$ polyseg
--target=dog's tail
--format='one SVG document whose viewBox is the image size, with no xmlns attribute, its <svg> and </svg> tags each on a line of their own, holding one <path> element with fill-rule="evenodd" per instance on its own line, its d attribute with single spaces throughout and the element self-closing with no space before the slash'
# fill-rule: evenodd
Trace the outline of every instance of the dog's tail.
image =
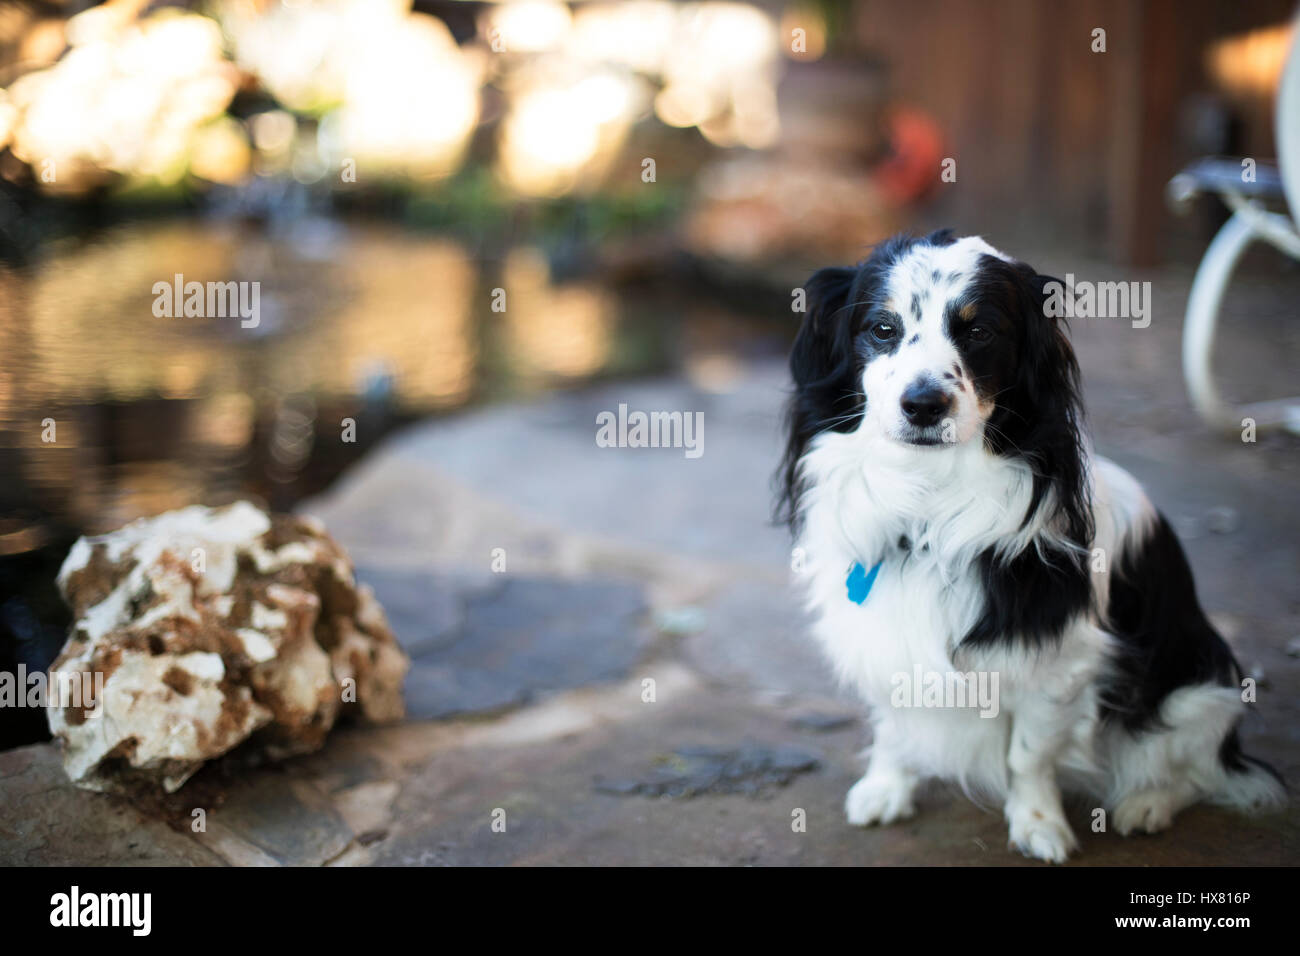
<svg viewBox="0 0 1300 956">
<path fill-rule="evenodd" d="M 1267 763 L 1244 753 L 1241 746 L 1238 729 L 1234 726 L 1224 739 L 1219 752 L 1219 763 L 1223 771 L 1211 797 L 1214 803 L 1247 811 L 1259 811 L 1279 807 L 1287 802 L 1288 789 L 1280 774 Z"/>
</svg>

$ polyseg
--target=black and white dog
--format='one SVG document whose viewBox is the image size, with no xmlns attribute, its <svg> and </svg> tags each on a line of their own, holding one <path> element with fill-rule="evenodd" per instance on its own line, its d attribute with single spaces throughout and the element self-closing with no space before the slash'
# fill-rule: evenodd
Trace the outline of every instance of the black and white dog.
<svg viewBox="0 0 1300 956">
<path fill-rule="evenodd" d="M 816 633 L 839 675 L 871 705 L 874 736 L 867 772 L 846 795 L 846 814 L 851 825 L 886 824 L 914 813 L 914 790 L 925 777 L 942 777 L 1003 804 L 1013 847 L 1040 859 L 1061 862 L 1078 845 L 1062 810 L 1062 788 L 1088 793 L 1110 812 L 1111 825 L 1123 833 L 1166 829 L 1178 811 L 1200 799 L 1245 809 L 1282 802 L 1285 788 L 1267 766 L 1242 754 L 1236 729 L 1244 713 L 1239 665 L 1198 604 L 1188 563 L 1172 530 L 1128 473 L 1091 453 L 1081 433 L 1078 368 L 1062 324 L 1045 310 L 1047 278 L 974 237 L 956 239 L 945 230 L 921 239 L 901 237 L 886 242 L 858 267 L 821 269 L 807 285 L 808 311 L 789 360 L 794 380 L 779 513 L 796 537 Z M 915 675 L 939 675 L 946 687 L 969 687 L 982 675 L 995 675 L 999 701 L 993 716 L 936 694 L 931 707 L 898 692 Z"/>
</svg>

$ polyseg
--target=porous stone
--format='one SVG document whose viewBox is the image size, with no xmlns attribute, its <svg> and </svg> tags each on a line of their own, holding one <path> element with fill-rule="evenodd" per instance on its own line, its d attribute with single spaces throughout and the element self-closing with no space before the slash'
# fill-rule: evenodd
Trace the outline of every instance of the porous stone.
<svg viewBox="0 0 1300 956">
<path fill-rule="evenodd" d="M 348 557 L 317 522 L 307 518 L 267 514 L 247 501 L 217 509 L 194 506 L 139 520 L 106 535 L 77 540 L 59 572 L 58 585 L 74 616 L 68 640 L 51 669 L 50 687 L 85 692 L 52 694 L 47 709 L 52 734 L 61 742 L 65 769 L 75 784 L 98 791 L 158 782 L 171 793 L 204 763 L 244 743 L 275 759 L 318 749 L 339 715 L 352 713 L 369 722 L 393 721 L 403 715 L 402 683 L 408 664 L 369 588 L 356 585 Z"/>
</svg>

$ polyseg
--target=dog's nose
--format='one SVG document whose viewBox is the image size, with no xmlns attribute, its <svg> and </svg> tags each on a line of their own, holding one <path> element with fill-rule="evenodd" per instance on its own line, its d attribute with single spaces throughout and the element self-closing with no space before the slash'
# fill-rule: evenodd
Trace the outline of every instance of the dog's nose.
<svg viewBox="0 0 1300 956">
<path fill-rule="evenodd" d="M 901 398 L 901 405 L 904 415 L 910 423 L 919 427 L 924 427 L 936 424 L 948 410 L 951 402 L 950 395 L 929 381 L 920 381 L 908 386 Z"/>
</svg>

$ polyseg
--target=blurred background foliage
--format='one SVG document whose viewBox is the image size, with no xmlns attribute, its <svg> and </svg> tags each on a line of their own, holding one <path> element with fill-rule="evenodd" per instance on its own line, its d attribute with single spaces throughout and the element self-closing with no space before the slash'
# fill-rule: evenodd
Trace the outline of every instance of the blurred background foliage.
<svg viewBox="0 0 1300 956">
<path fill-rule="evenodd" d="M 473 228 L 498 226 L 504 208 L 521 201 L 604 196 L 594 224 L 616 230 L 663 217 L 715 146 L 772 147 L 779 133 L 776 87 L 781 50 L 774 16 L 744 3 L 673 4 L 661 0 L 575 5 L 539 0 L 502 4 L 417 3 L 401 0 L 220 0 L 185 5 L 111 0 L 98 5 L 31 3 L 8 5 L 0 19 L 4 90 L 0 92 L 0 177 L 28 195 L 124 202 L 225 202 L 251 208 L 285 201 L 285 193 L 335 199 L 344 206 L 408 210 L 416 221 Z M 30 247 L 32 238 L 14 232 L 51 223 L 5 217 L 10 258 Z M 663 168 L 662 189 L 641 191 L 641 158 L 651 150 Z M 812 5 L 806 15 L 819 54 L 824 46 L 824 16 Z M 543 227 L 556 218 L 550 210 L 540 213 Z"/>
</svg>

